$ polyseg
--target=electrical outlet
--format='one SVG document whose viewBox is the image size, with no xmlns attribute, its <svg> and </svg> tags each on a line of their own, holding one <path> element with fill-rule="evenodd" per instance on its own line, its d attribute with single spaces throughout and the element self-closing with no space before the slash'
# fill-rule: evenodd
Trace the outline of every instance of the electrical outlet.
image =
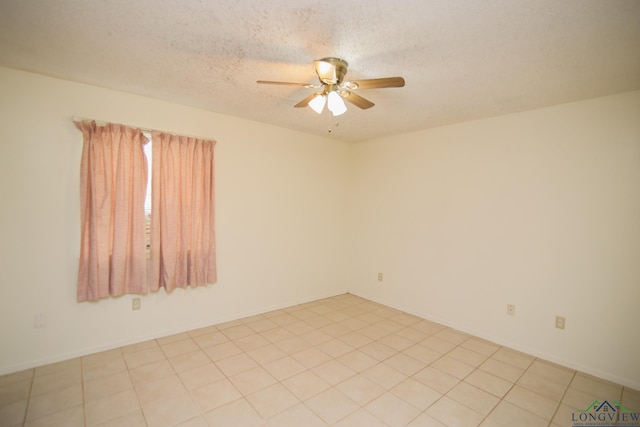
<svg viewBox="0 0 640 427">
<path fill-rule="evenodd" d="M 383 280 L 383 273 L 378 273 L 378 281 L 382 282 Z"/>
<path fill-rule="evenodd" d="M 34 320 L 34 327 L 37 328 L 42 328 L 46 326 L 46 318 L 44 314 L 40 313 L 39 313 L 35 315 Z"/>
<path fill-rule="evenodd" d="M 509 304 L 507 306 L 507 314 L 513 316 L 515 316 L 515 305 Z"/>
<path fill-rule="evenodd" d="M 556 316 L 555 322 L 555 326 L 556 328 L 564 330 L 565 328 L 565 317 L 560 316 Z"/>
<path fill-rule="evenodd" d="M 141 309 L 141 302 L 140 298 L 134 298 L 132 301 L 132 310 L 137 310 Z"/>
</svg>

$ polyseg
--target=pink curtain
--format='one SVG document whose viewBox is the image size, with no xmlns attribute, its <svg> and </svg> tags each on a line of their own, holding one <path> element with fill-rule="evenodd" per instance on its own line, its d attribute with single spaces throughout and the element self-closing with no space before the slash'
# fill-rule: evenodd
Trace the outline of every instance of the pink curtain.
<svg viewBox="0 0 640 427">
<path fill-rule="evenodd" d="M 214 149 L 215 141 L 210 141 L 153 131 L 152 192 L 151 250 L 151 290 L 157 290 L 162 286 L 169 292 L 178 287 L 196 286 L 217 282 L 216 260 L 214 202 Z"/>
<path fill-rule="evenodd" d="M 84 140 L 81 164 L 81 248 L 78 278 L 77 299 L 81 301 L 92 300 L 129 293 L 147 293 L 147 283 L 144 204 L 147 181 L 147 163 L 143 148 L 148 141 L 139 129 L 113 124 L 99 126 L 92 122 L 76 122 L 76 126 L 82 131 Z"/>
</svg>

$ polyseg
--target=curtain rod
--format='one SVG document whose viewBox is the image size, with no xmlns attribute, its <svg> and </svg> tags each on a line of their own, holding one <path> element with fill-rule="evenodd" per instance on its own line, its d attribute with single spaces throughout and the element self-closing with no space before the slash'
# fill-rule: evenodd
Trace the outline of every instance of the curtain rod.
<svg viewBox="0 0 640 427">
<path fill-rule="evenodd" d="M 72 116 L 72 122 L 94 121 L 97 125 L 104 126 L 111 123 L 129 127 L 132 128 L 137 129 L 139 128 L 142 132 L 149 133 L 156 131 L 176 136 L 199 139 L 208 141 L 212 141 L 216 142 L 215 138 L 208 137 L 194 136 L 174 133 L 156 129 L 143 128 L 139 126 L 134 126 L 126 124 L 120 123 L 115 123 L 107 121 L 100 120 L 80 117 L 78 116 Z"/>
</svg>

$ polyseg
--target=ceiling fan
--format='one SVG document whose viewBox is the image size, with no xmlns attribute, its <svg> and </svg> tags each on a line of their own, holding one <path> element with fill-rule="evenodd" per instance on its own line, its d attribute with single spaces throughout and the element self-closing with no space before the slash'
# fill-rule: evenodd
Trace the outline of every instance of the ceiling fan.
<svg viewBox="0 0 640 427">
<path fill-rule="evenodd" d="M 299 86 L 307 88 L 322 89 L 313 93 L 298 103 L 293 107 L 300 108 L 308 106 L 317 113 L 322 114 L 325 104 L 335 117 L 347 111 L 345 100 L 362 109 L 367 109 L 372 107 L 376 104 L 353 92 L 357 90 L 379 88 L 402 87 L 406 84 L 402 77 L 393 77 L 368 79 L 353 81 L 345 81 L 344 78 L 347 72 L 348 65 L 346 61 L 339 58 L 329 57 L 314 61 L 315 70 L 320 81 L 320 85 L 302 83 L 271 81 L 258 80 L 257 84 L 265 84 Z"/>
</svg>

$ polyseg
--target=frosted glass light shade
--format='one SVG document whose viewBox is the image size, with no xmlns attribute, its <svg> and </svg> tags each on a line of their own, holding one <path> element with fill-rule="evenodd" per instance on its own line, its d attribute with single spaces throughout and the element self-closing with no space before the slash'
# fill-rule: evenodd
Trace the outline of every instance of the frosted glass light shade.
<svg viewBox="0 0 640 427">
<path fill-rule="evenodd" d="M 321 114 L 324 108 L 326 101 L 326 97 L 323 95 L 319 95 L 315 97 L 308 103 L 308 106 L 316 112 L 316 113 Z"/>
<path fill-rule="evenodd" d="M 347 108 L 344 101 L 340 95 L 335 91 L 331 91 L 328 95 L 328 109 L 332 112 L 334 116 L 338 116 L 342 114 L 347 111 Z"/>
</svg>

